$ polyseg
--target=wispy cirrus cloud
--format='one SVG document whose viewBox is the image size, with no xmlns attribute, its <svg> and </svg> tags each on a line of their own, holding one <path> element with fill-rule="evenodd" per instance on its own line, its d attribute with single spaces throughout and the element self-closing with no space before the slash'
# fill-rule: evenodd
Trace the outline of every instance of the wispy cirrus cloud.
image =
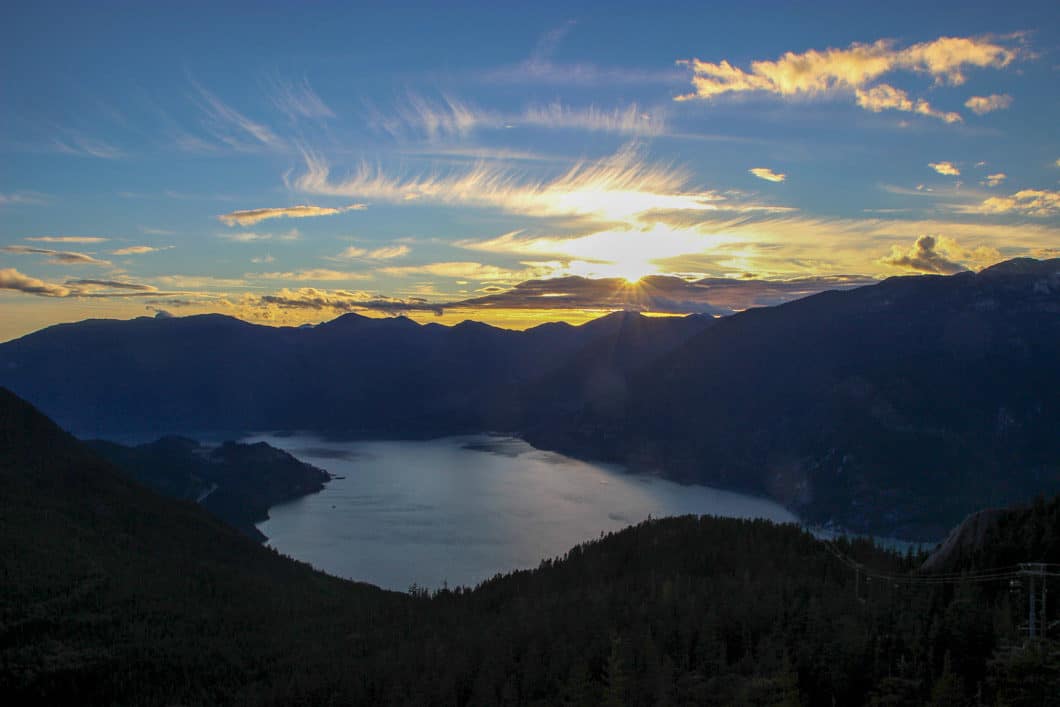
<svg viewBox="0 0 1060 707">
<path fill-rule="evenodd" d="M 297 82 L 276 78 L 270 82 L 270 97 L 276 108 L 288 116 L 293 122 L 305 118 L 313 119 L 334 118 L 335 114 L 332 110 L 314 90 L 306 77 Z"/>
<path fill-rule="evenodd" d="M 191 97 L 201 111 L 203 128 L 218 142 L 231 148 L 244 151 L 265 147 L 276 149 L 284 147 L 286 142 L 264 124 L 254 121 L 224 102 L 214 94 L 192 79 L 191 83 L 197 93 Z M 197 147 L 209 146 L 194 136 L 188 136 L 197 141 Z"/>
<path fill-rule="evenodd" d="M 583 62 L 571 63 L 557 62 L 554 58 L 563 39 L 576 27 L 577 22 L 570 20 L 544 33 L 526 59 L 514 65 L 500 67 L 482 73 L 480 77 L 488 83 L 517 84 L 535 83 L 565 85 L 640 84 L 675 83 L 680 80 L 682 74 L 671 69 L 649 70 L 620 67 L 605 67 Z"/>
<path fill-rule="evenodd" d="M 52 138 L 52 146 L 56 151 L 66 154 L 85 157 L 91 157 L 103 159 L 118 159 L 125 156 L 125 152 L 119 148 L 103 140 L 89 137 L 77 132 L 66 130 L 63 136 Z"/>
<path fill-rule="evenodd" d="M 62 265 L 82 265 L 105 266 L 112 265 L 109 261 L 99 259 L 85 253 L 69 251 L 64 251 L 15 245 L 0 247 L 0 251 L 23 255 L 45 255 L 48 263 Z"/>
<path fill-rule="evenodd" d="M 418 265 L 380 268 L 380 273 L 400 277 L 424 275 L 481 282 L 513 282 L 552 275 L 560 265 L 556 263 L 534 264 L 524 263 L 525 267 L 519 270 L 469 261 L 458 261 L 454 262 L 441 262 Z"/>
<path fill-rule="evenodd" d="M 88 236 L 39 236 L 35 237 L 27 237 L 23 240 L 34 242 L 58 243 L 95 244 L 108 241 L 109 239 L 104 237 Z"/>
<path fill-rule="evenodd" d="M 545 104 L 533 104 L 520 111 L 506 112 L 484 109 L 445 94 L 439 100 L 430 100 L 418 94 L 409 94 L 397 107 L 393 114 L 387 115 L 372 107 L 369 123 L 396 138 L 421 137 L 433 142 L 449 138 L 463 138 L 476 131 L 527 128 L 575 130 L 647 137 L 665 134 L 667 128 L 665 112 L 659 108 L 647 109 L 635 103 L 613 108 L 604 108 L 594 105 L 576 107 L 557 101 Z"/>
<path fill-rule="evenodd" d="M 363 259 L 372 260 L 387 260 L 402 257 L 408 254 L 411 250 L 407 245 L 399 244 L 400 245 L 387 246 L 371 249 L 367 249 L 354 246 L 349 246 L 337 255 L 330 258 L 334 260 Z"/>
<path fill-rule="evenodd" d="M 111 251 L 111 254 L 121 256 L 146 254 L 163 250 L 171 249 L 171 246 L 165 247 L 157 247 L 142 245 L 137 246 L 130 246 L 121 248 Z"/>
<path fill-rule="evenodd" d="M 965 102 L 965 106 L 970 110 L 978 115 L 982 115 L 993 111 L 1006 109 L 1010 107 L 1013 101 L 1011 96 L 1004 94 L 993 94 L 988 96 L 972 96 Z"/>
<path fill-rule="evenodd" d="M 624 220 L 654 209 L 687 210 L 713 210 L 724 197 L 714 192 L 689 190 L 690 175 L 686 171 L 666 165 L 650 165 L 636 148 L 627 147 L 606 159 L 580 161 L 565 172 L 548 179 L 535 178 L 504 166 L 479 164 L 470 169 L 407 175 L 389 175 L 377 167 L 363 162 L 345 179 L 333 180 L 328 162 L 318 154 L 304 153 L 305 170 L 287 184 L 303 193 L 361 198 L 396 203 L 435 203 L 484 207 L 533 216 L 581 216 L 609 220 Z"/>
<path fill-rule="evenodd" d="M 219 215 L 218 220 L 229 226 L 250 226 L 266 220 L 280 218 L 302 218 L 332 215 L 368 208 L 363 204 L 354 204 L 342 207 L 324 207 L 305 204 L 293 206 L 239 210 Z"/>
<path fill-rule="evenodd" d="M 751 174 L 760 179 L 772 182 L 782 182 L 786 180 L 787 175 L 783 173 L 778 173 L 769 168 L 759 167 L 748 169 Z"/>
<path fill-rule="evenodd" d="M 45 195 L 38 192 L 26 191 L 25 190 L 12 192 L 0 193 L 0 206 L 31 205 L 38 205 L 46 203 L 48 199 Z"/>
<path fill-rule="evenodd" d="M 301 233 L 295 228 L 283 233 L 278 234 L 254 232 L 249 232 L 219 233 L 217 236 L 223 239 L 239 243 L 252 243 L 262 241 L 295 241 L 301 239 Z"/>
<path fill-rule="evenodd" d="M 243 276 L 248 279 L 276 280 L 297 282 L 326 281 L 346 281 L 371 279 L 371 274 L 360 272 L 339 271 L 328 269 L 306 269 L 297 271 L 275 272 L 248 273 Z"/>
<path fill-rule="evenodd" d="M 786 98 L 804 96 L 811 97 L 841 93 L 854 94 L 860 106 L 877 112 L 885 109 L 900 110 L 928 115 L 949 122 L 959 122 L 958 114 L 937 110 L 921 99 L 912 99 L 903 91 L 887 84 L 871 85 L 884 76 L 896 72 L 904 72 L 931 77 L 935 85 L 957 86 L 964 83 L 968 69 L 1009 67 L 1021 54 L 1021 49 L 1008 41 L 989 36 L 973 37 L 944 37 L 903 47 L 893 40 L 881 39 L 871 43 L 854 43 L 847 47 L 786 53 L 774 60 L 755 60 L 745 70 L 725 60 L 711 62 L 694 59 L 678 62 L 691 70 L 692 92 L 679 96 L 676 100 L 711 99 L 728 94 L 747 93 L 763 93 Z"/>
</svg>

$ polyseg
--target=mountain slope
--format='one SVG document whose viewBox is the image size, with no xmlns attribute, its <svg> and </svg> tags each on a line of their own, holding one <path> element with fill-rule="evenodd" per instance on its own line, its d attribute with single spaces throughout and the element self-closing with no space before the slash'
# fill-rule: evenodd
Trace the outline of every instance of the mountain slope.
<svg viewBox="0 0 1060 707">
<path fill-rule="evenodd" d="M 923 537 L 937 536 L 979 506 L 1004 504 L 1060 489 L 1060 300 L 1060 261 L 1011 261 L 975 274 L 892 278 L 877 285 L 843 292 L 827 292 L 775 307 L 752 310 L 721 320 L 676 350 L 635 374 L 623 407 L 542 420 L 527 429 L 530 442 L 580 455 L 626 462 L 691 481 L 721 484 L 770 494 L 814 521 L 835 520 L 850 528 Z"/>
<path fill-rule="evenodd" d="M 269 507 L 321 490 L 330 477 L 327 472 L 298 460 L 288 453 L 264 443 L 244 444 L 229 441 L 215 447 L 206 447 L 193 440 L 177 437 L 167 437 L 148 444 L 131 447 L 100 440 L 88 441 L 88 446 L 133 478 L 164 495 L 197 503 L 240 531 L 257 540 L 267 539 L 254 525 L 268 518 Z"/>
<path fill-rule="evenodd" d="M 632 704 L 922 704 L 945 688 L 954 702 L 1003 696 L 1008 703 L 1042 704 L 1057 688 L 1048 641 L 990 663 L 996 649 L 1015 636 L 1020 606 L 1010 606 L 1006 586 L 979 592 L 933 584 L 900 591 L 886 583 L 859 585 L 852 571 L 820 542 L 798 528 L 759 521 L 688 517 L 651 521 L 574 548 L 563 557 L 543 560 L 539 568 L 496 577 L 473 590 L 413 591 L 407 597 L 327 577 L 254 544 L 191 504 L 165 499 L 120 476 L 111 466 L 6 390 L 0 390 L 0 665 L 0 687 L 17 704 Z M 838 541 L 837 550 L 881 571 L 905 572 L 917 562 L 864 544 Z"/>
<path fill-rule="evenodd" d="M 370 611 L 385 612 L 393 603 L 392 596 L 373 587 L 343 582 L 281 557 L 235 531 L 193 504 L 164 499 L 130 480 L 11 393 L 0 388 L 0 563 L 4 579 L 0 599 L 0 682 L 6 695 L 48 703 L 172 703 L 176 695 L 191 703 L 216 701 L 219 688 L 234 676 L 252 686 L 255 674 L 269 674 L 268 684 L 290 681 L 292 667 L 281 660 L 286 651 L 298 651 L 309 665 L 351 631 L 368 623 Z"/>
</svg>

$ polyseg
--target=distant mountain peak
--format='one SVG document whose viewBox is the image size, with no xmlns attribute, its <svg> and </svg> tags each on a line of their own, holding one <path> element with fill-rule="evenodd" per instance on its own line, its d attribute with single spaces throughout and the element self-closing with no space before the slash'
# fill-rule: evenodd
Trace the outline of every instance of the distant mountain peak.
<svg viewBox="0 0 1060 707">
<path fill-rule="evenodd" d="M 979 272 L 979 276 L 988 275 L 1043 275 L 1060 273 L 1060 258 L 1042 260 L 1026 257 L 1021 257 L 1004 261 L 986 268 Z"/>
</svg>

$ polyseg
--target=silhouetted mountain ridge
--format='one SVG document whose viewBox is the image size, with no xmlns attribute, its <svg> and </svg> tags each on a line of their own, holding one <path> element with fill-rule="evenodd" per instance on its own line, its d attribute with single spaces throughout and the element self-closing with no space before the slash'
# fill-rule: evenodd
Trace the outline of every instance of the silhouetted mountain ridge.
<svg viewBox="0 0 1060 707">
<path fill-rule="evenodd" d="M 546 324 L 521 332 L 467 322 L 452 327 L 348 314 L 310 329 L 261 327 L 218 315 L 156 320 L 96 321 L 58 326 L 0 345 L 0 382 L 32 401 L 84 436 L 156 436 L 197 431 L 307 429 L 335 436 L 408 438 L 488 431 L 516 432 L 537 446 L 587 458 L 614 461 L 683 481 L 707 483 L 769 495 L 814 522 L 834 522 L 859 530 L 931 539 L 978 507 L 1011 503 L 1060 488 L 1060 366 L 1060 260 L 1015 259 L 975 273 L 896 277 L 859 289 L 825 292 L 783 305 L 753 309 L 717 320 L 696 316 L 663 319 L 619 311 L 579 326 Z"/>
</svg>

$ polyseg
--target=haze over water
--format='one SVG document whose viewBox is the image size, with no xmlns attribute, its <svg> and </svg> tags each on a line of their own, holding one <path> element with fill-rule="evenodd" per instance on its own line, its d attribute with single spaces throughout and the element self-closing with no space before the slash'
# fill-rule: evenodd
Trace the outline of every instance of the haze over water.
<svg viewBox="0 0 1060 707">
<path fill-rule="evenodd" d="M 772 501 L 702 486 L 685 486 L 650 476 L 624 473 L 620 467 L 579 461 L 554 453 L 541 451 L 516 438 L 480 436 L 456 437 L 425 441 L 333 442 L 310 436 L 258 436 L 244 441 L 265 441 L 342 478 L 331 481 L 322 492 L 270 509 L 270 518 L 258 526 L 277 550 L 334 575 L 404 592 L 412 583 L 432 588 L 475 584 L 500 572 L 536 567 L 542 559 L 561 555 L 577 544 L 652 517 L 695 513 L 734 517 L 757 517 L 796 523 L 796 516 Z"/>
</svg>

